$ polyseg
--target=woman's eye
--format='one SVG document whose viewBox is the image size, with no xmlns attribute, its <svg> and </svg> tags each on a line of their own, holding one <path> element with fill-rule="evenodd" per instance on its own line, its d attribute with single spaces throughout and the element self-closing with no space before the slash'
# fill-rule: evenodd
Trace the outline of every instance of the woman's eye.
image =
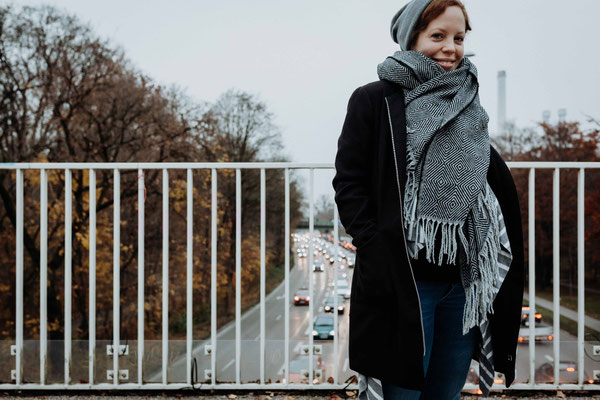
<svg viewBox="0 0 600 400">
<path fill-rule="evenodd" d="M 432 34 L 432 37 L 435 39 L 440 39 L 444 36 L 443 35 L 439 33 L 436 33 Z"/>
<path fill-rule="evenodd" d="M 461 43 L 464 42 L 464 37 L 459 37 L 455 38 L 455 40 Z"/>
</svg>

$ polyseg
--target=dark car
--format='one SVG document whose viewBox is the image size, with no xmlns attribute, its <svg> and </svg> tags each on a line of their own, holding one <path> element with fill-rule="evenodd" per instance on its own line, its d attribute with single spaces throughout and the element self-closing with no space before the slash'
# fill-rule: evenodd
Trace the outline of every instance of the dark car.
<svg viewBox="0 0 600 400">
<path fill-rule="evenodd" d="M 321 314 L 316 317 L 313 326 L 313 339 L 323 339 L 327 340 L 329 339 L 333 339 L 335 334 L 334 327 L 334 320 L 333 315 L 327 314 Z"/>
<path fill-rule="evenodd" d="M 522 308 L 522 312 L 521 316 L 522 316 L 521 320 L 521 324 L 524 326 L 529 326 L 529 315 L 531 311 L 530 307 L 529 306 L 525 306 L 523 307 Z M 535 313 L 535 308 L 533 311 L 536 324 L 536 326 L 540 323 L 542 322 L 542 314 L 540 313 Z"/>
<path fill-rule="evenodd" d="M 324 311 L 327 313 L 332 313 L 334 308 L 335 308 L 335 304 L 334 302 L 335 300 L 333 296 L 328 296 L 326 299 L 324 306 Z M 343 296 L 338 296 L 337 305 L 338 314 L 343 314 L 344 312 L 344 300 Z"/>
<path fill-rule="evenodd" d="M 574 361 L 559 361 L 559 383 L 576 383 L 578 380 L 577 363 Z M 535 372 L 535 383 L 554 383 L 554 362 L 546 362 L 539 367 Z"/>
<path fill-rule="evenodd" d="M 299 288 L 296 292 L 294 296 L 294 305 L 309 305 L 310 301 L 309 290 L 306 288 Z"/>
<path fill-rule="evenodd" d="M 313 262 L 313 272 L 323 272 L 325 270 L 324 265 L 324 264 L 319 262 L 315 262 L 314 264 Z"/>
</svg>

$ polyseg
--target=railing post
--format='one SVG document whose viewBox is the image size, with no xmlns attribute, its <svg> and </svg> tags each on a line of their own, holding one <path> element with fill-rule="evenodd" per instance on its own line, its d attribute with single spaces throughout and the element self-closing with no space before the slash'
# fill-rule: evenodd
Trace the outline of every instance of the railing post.
<svg viewBox="0 0 600 400">
<path fill-rule="evenodd" d="M 260 171 L 260 381 L 261 385 L 265 384 L 265 311 L 266 280 L 265 273 L 266 268 L 265 261 L 266 222 L 266 192 L 265 188 L 266 184 L 266 177 L 265 170 L 263 167 Z"/>
<path fill-rule="evenodd" d="M 169 263 L 169 179 L 167 169 L 162 169 L 163 186 L 162 201 L 163 210 L 162 239 L 162 384 L 167 386 L 168 380 L 168 337 L 169 301 L 168 303 L 169 289 L 169 273 L 168 269 Z"/>
<path fill-rule="evenodd" d="M 113 355 L 113 383 L 115 386 L 119 384 L 119 365 L 120 343 L 120 171 L 116 167 L 113 172 L 114 187 L 113 200 L 114 198 L 113 214 L 113 268 Z"/>
<path fill-rule="evenodd" d="M 211 384 L 214 386 L 216 382 L 216 362 L 217 340 L 217 262 L 217 241 L 218 237 L 217 226 L 217 171 L 213 168 L 211 171 L 211 355 Z"/>
<path fill-rule="evenodd" d="M 529 168 L 528 208 L 528 240 L 529 280 L 529 304 L 530 308 L 529 319 L 529 364 L 530 382 L 533 386 L 535 382 L 535 317 L 533 311 L 535 308 L 535 168 Z"/>
<path fill-rule="evenodd" d="M 187 327 L 186 338 L 186 380 L 188 384 L 192 385 L 192 373 L 191 368 L 192 352 L 193 330 L 193 177 L 191 169 L 187 169 L 187 217 L 186 219 L 187 237 L 187 294 L 186 308 L 187 314 L 186 323 Z"/>
<path fill-rule="evenodd" d="M 72 178 L 70 169 L 66 169 L 65 172 L 65 290 L 64 296 L 65 300 L 65 315 L 64 348 L 64 373 L 65 385 L 70 385 L 71 348 L 71 330 L 72 314 L 71 309 L 72 287 Z"/>
<path fill-rule="evenodd" d="M 143 364 L 145 347 L 144 330 L 144 315 L 145 311 L 144 302 L 145 280 L 145 196 L 146 198 L 144 171 L 140 168 L 138 171 L 138 256 L 138 308 L 137 322 L 138 332 L 137 336 L 138 346 L 138 357 L 137 361 L 138 381 L 139 386 L 143 384 Z"/>
<path fill-rule="evenodd" d="M 585 307 L 585 237 L 584 233 L 585 225 L 585 204 L 584 200 L 585 184 L 585 172 L 584 168 L 580 168 L 578 172 L 577 209 L 577 258 L 578 304 L 578 348 L 577 352 L 578 356 L 578 384 L 583 385 L 585 364 L 584 363 L 584 349 Z"/>
<path fill-rule="evenodd" d="M 47 225 L 48 214 L 47 193 L 47 169 L 41 169 L 40 172 L 40 384 L 46 385 L 47 345 L 47 287 L 48 283 L 47 272 L 47 243 L 48 245 L 47 234 L 48 230 Z"/>
<path fill-rule="evenodd" d="M 560 170 L 555 167 L 553 175 L 553 330 L 554 337 L 553 348 L 554 370 L 554 384 L 558 386 L 559 382 L 560 346 L 560 258 L 560 215 L 559 211 L 560 201 Z"/>
<path fill-rule="evenodd" d="M 289 176 L 289 169 L 285 167 L 284 174 L 285 196 L 285 232 L 284 249 L 285 253 L 284 257 L 285 269 L 285 301 L 284 314 L 285 318 L 284 327 L 285 346 L 284 353 L 284 360 L 285 382 L 289 387 L 289 341 L 290 337 L 289 326 L 289 306 L 290 302 L 289 283 L 290 253 L 290 199 Z"/>
<path fill-rule="evenodd" d="M 235 286 L 236 290 L 235 307 L 235 333 L 236 331 L 235 355 L 236 359 L 235 364 L 235 381 L 238 386 L 241 382 L 241 251 L 242 229 L 242 223 L 241 192 L 242 188 L 241 177 L 241 171 L 238 167 L 236 170 L 236 211 L 235 234 L 236 245 L 235 264 L 235 271 L 236 279 Z"/>
<path fill-rule="evenodd" d="M 313 387 L 314 354 L 314 339 L 313 335 L 314 325 L 314 301 L 315 297 L 313 291 L 313 284 L 314 242 L 313 244 L 314 236 L 314 170 L 312 167 L 309 171 L 309 250 L 309 254 L 307 271 L 309 286 L 309 295 L 310 299 L 309 304 L 309 386 Z"/>
<path fill-rule="evenodd" d="M 95 367 L 96 327 L 96 177 L 94 168 L 89 170 L 89 222 L 89 310 L 88 314 L 89 326 L 89 336 L 88 349 L 89 381 L 90 385 L 94 384 Z"/>
<path fill-rule="evenodd" d="M 16 385 L 19 386 L 22 384 L 23 374 L 23 285 L 23 219 L 24 215 L 23 182 L 23 173 L 22 169 L 17 169 L 16 172 L 16 237 L 16 311 L 16 341 Z"/>
</svg>

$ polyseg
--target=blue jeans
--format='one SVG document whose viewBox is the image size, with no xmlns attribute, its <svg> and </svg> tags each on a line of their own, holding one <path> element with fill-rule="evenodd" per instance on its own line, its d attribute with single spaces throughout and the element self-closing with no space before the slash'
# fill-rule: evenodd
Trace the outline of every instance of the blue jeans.
<svg viewBox="0 0 600 400">
<path fill-rule="evenodd" d="M 460 282 L 455 284 L 440 282 L 417 281 L 417 289 L 419 293 L 421 303 L 426 350 L 424 360 L 425 382 L 425 392 L 401 388 L 396 385 L 383 383 L 384 400 L 455 400 L 460 399 L 460 392 L 465 383 L 476 340 L 476 326 L 463 336 L 462 331 L 463 308 L 465 303 L 465 293 Z"/>
</svg>

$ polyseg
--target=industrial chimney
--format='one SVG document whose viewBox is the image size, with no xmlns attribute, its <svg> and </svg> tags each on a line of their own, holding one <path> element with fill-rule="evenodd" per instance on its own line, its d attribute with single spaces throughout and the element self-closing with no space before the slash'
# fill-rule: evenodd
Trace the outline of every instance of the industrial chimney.
<svg viewBox="0 0 600 400">
<path fill-rule="evenodd" d="M 504 135 L 506 128 L 506 71 L 502 70 L 498 72 L 497 76 L 498 84 L 498 97 L 497 114 L 498 122 L 497 129 L 499 135 Z"/>
</svg>

